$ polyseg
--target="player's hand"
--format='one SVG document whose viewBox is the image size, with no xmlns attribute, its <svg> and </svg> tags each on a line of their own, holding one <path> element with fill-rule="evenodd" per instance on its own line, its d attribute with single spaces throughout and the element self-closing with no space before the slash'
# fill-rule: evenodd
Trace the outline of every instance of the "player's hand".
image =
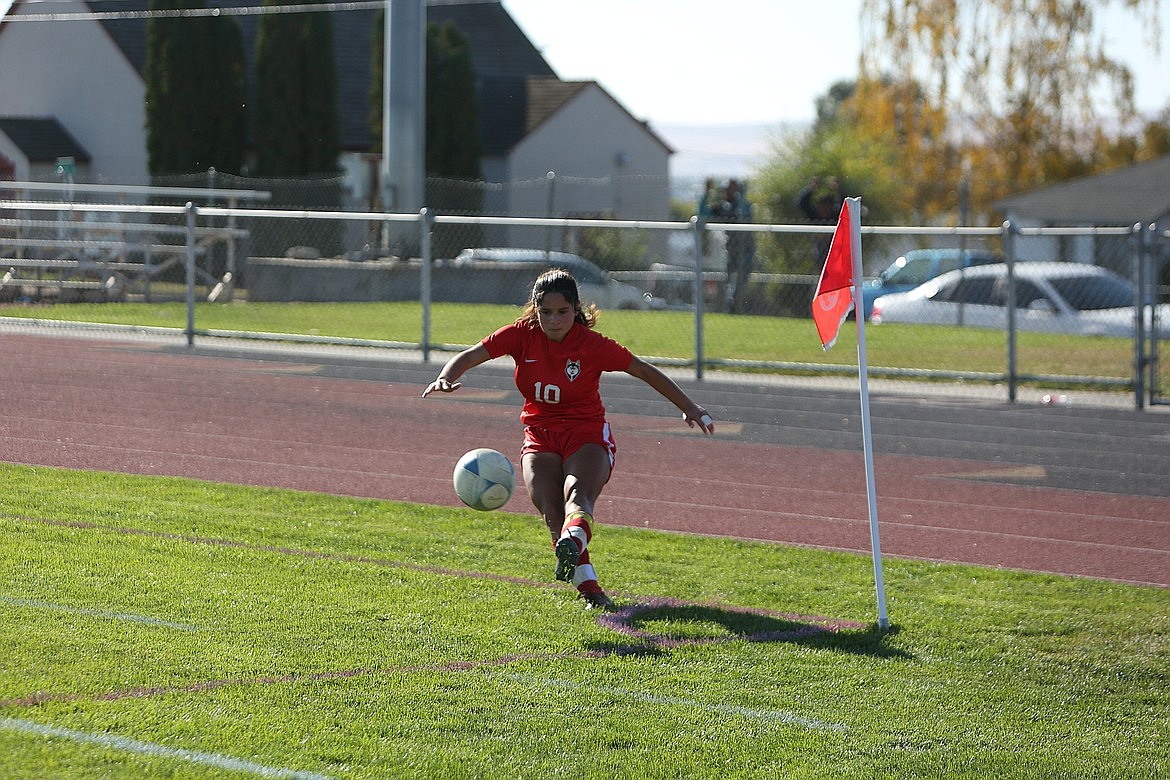
<svg viewBox="0 0 1170 780">
<path fill-rule="evenodd" d="M 444 378 L 440 377 L 426 387 L 422 393 L 424 398 L 432 392 L 444 392 L 448 393 L 456 390 L 461 387 L 461 383 L 457 382 L 452 382 Z"/>
<path fill-rule="evenodd" d="M 701 407 L 695 406 L 692 410 L 684 415 L 684 419 L 688 426 L 693 428 L 697 423 L 704 434 L 709 435 L 714 434 L 714 422 L 712 417 L 706 410 Z"/>
</svg>

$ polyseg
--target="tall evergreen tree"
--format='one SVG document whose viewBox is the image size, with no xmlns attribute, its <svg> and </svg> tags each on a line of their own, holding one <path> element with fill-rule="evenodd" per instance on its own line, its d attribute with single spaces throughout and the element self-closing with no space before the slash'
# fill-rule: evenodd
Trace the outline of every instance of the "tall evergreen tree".
<svg viewBox="0 0 1170 780">
<path fill-rule="evenodd" d="M 208 25 L 209 55 L 205 63 L 204 76 L 209 96 L 208 130 L 205 141 L 207 158 L 218 171 L 240 173 L 244 165 L 247 135 L 246 60 L 242 31 L 236 17 L 221 16 L 201 20 Z"/>
<path fill-rule="evenodd" d="M 254 133 L 256 152 L 256 173 L 267 176 L 291 176 L 336 173 L 341 149 L 340 117 L 337 102 L 337 85 L 331 12 L 307 13 L 266 13 L 260 19 L 256 43 L 256 97 Z M 263 0 L 266 7 L 281 5 L 281 0 Z"/>
<path fill-rule="evenodd" d="M 477 179 L 481 176 L 482 143 L 480 134 L 478 101 L 475 92 L 475 75 L 468 38 L 449 21 L 441 25 L 428 22 L 426 46 L 425 171 L 428 176 Z M 384 45 L 384 11 L 379 11 L 374 25 L 371 68 L 370 123 L 374 151 L 380 151 L 382 140 Z"/>
<path fill-rule="evenodd" d="M 479 180 L 481 176 L 482 143 L 475 83 L 476 77 L 471 59 L 469 41 L 452 23 L 426 24 L 424 171 L 428 179 L 425 186 L 424 201 L 428 208 L 438 213 L 482 214 L 483 192 L 478 183 L 453 180 Z M 373 31 L 369 122 L 372 134 L 372 151 L 379 152 L 382 148 L 384 41 L 384 12 L 379 10 Z M 478 243 L 480 227 L 436 225 L 432 235 L 432 247 L 438 256 L 449 256 L 465 246 Z"/>
<path fill-rule="evenodd" d="M 243 165 L 246 119 L 243 41 L 238 22 L 234 17 L 205 17 L 151 18 L 147 24 L 147 55 L 145 68 L 148 168 L 152 176 L 201 172 L 213 167 L 224 172 L 238 173 Z M 204 8 L 203 0 L 151 0 L 151 10 L 170 10 Z"/>
<path fill-rule="evenodd" d="M 475 97 L 475 78 L 468 40 L 451 22 L 440 25 L 428 24 L 426 48 L 426 132 L 425 171 L 431 175 L 456 178 L 473 179 L 479 177 L 482 152 L 477 101 Z"/>
</svg>

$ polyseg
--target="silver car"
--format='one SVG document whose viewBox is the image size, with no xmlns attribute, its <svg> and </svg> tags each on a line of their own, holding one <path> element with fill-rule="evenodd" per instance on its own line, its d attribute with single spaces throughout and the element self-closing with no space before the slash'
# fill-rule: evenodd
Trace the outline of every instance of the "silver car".
<svg viewBox="0 0 1170 780">
<path fill-rule="evenodd" d="M 874 300 L 884 295 L 908 291 L 948 271 L 962 268 L 1003 262 L 1003 258 L 989 252 L 951 248 L 931 248 L 927 249 L 913 249 L 900 256 L 882 271 L 876 278 L 868 280 L 863 284 L 861 292 L 865 317 L 870 317 Z"/>
<path fill-rule="evenodd" d="M 1015 264 L 1016 304 L 1016 327 L 1023 331 L 1130 337 L 1134 334 L 1134 288 L 1129 281 L 1101 267 L 1075 263 L 1025 262 Z M 892 323 L 915 323 L 970 326 L 1005 330 L 1007 326 L 1007 265 L 993 264 L 948 272 L 907 292 L 880 296 L 874 302 L 871 322 L 876 325 Z M 1162 328 L 1170 327 L 1170 305 L 1162 304 L 1157 307 L 1158 318 Z M 1145 307 L 1147 329 L 1150 324 L 1150 307 Z"/>
<path fill-rule="evenodd" d="M 582 301 L 591 302 L 603 309 L 650 309 L 650 297 L 634 286 L 612 279 L 607 272 L 584 257 L 566 252 L 516 248 L 469 248 L 461 251 L 450 263 L 454 266 L 482 265 L 491 263 L 530 264 L 536 269 L 551 267 L 561 268 L 570 272 L 576 280 Z"/>
</svg>

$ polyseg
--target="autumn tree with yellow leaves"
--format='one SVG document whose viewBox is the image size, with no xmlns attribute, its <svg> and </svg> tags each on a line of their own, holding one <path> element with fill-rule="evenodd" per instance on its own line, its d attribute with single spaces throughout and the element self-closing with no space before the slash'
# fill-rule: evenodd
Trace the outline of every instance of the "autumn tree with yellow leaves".
<svg viewBox="0 0 1170 780">
<path fill-rule="evenodd" d="M 989 215 L 992 201 L 1005 195 L 1170 152 L 1170 108 L 1158 118 L 1138 119 L 1134 106 L 1132 73 L 1107 52 L 1097 22 L 1111 4 L 1139 17 L 1149 31 L 1149 39 L 1132 44 L 1158 46 L 1158 0 L 1120 0 L 1116 3 L 1081 0 L 863 0 L 863 56 L 856 90 L 841 106 L 840 119 L 856 125 L 861 133 L 893 145 L 898 162 L 913 190 L 907 214 L 927 218 L 954 211 L 957 185 L 965 169 L 970 171 L 971 199 L 975 211 Z"/>
<path fill-rule="evenodd" d="M 1157 46 L 1161 28 L 1156 0 L 863 0 L 862 52 L 857 80 L 835 84 L 818 102 L 818 120 L 807 136 L 781 147 L 758 177 L 761 198 L 777 218 L 793 217 L 792 194 L 811 176 L 837 176 L 871 205 L 869 221 L 950 222 L 959 220 L 961 192 L 965 192 L 973 220 L 994 221 L 993 202 L 1014 193 L 1170 153 L 1170 103 L 1158 117 L 1138 117 L 1134 106 L 1132 73 L 1106 50 L 1097 21 L 1111 6 L 1140 18 L 1149 34 L 1129 47 Z"/>
</svg>

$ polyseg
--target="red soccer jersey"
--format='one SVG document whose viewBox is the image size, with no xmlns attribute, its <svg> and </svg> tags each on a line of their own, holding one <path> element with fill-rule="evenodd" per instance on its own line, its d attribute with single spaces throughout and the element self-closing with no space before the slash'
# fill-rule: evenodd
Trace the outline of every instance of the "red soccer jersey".
<svg viewBox="0 0 1170 780">
<path fill-rule="evenodd" d="M 604 422 L 605 412 L 599 392 L 600 375 L 606 371 L 624 371 L 630 367 L 632 355 L 625 347 L 579 323 L 574 323 L 561 343 L 551 341 L 535 322 L 504 326 L 484 339 L 482 343 L 493 358 L 510 355 L 516 363 L 515 382 L 525 401 L 520 417 L 522 424 L 558 430 L 570 429 L 583 422 Z"/>
</svg>

